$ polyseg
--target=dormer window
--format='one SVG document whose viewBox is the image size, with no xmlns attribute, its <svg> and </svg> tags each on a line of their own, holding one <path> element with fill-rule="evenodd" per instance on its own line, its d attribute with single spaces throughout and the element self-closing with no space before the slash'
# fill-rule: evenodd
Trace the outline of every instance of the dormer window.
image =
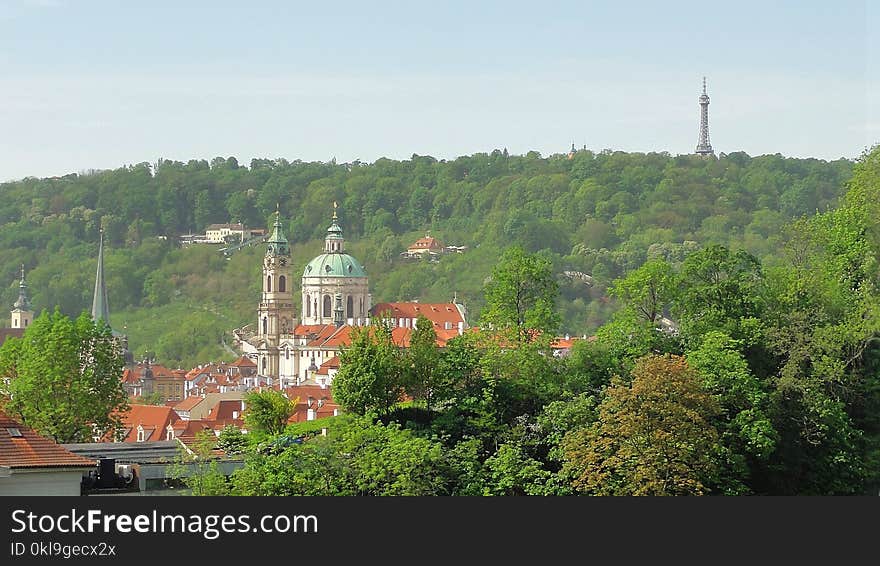
<svg viewBox="0 0 880 566">
<path fill-rule="evenodd" d="M 144 442 L 145 440 L 145 432 L 143 427 L 139 424 L 137 428 L 137 436 L 136 441 L 139 442 Z"/>
</svg>

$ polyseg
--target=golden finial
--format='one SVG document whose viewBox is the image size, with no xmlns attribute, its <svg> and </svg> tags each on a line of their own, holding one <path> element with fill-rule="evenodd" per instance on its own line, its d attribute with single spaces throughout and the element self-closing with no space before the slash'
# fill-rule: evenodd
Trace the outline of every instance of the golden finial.
<svg viewBox="0 0 880 566">
<path fill-rule="evenodd" d="M 334 209 L 332 219 L 335 220 L 337 219 L 337 211 L 338 205 L 336 201 L 333 201 L 333 207 Z"/>
</svg>

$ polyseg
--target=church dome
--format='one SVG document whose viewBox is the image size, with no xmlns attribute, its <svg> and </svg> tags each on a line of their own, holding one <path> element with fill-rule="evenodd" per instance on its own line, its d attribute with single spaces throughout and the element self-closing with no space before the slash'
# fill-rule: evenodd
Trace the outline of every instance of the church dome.
<svg viewBox="0 0 880 566">
<path fill-rule="evenodd" d="M 325 253 L 318 256 L 308 263 L 303 272 L 303 277 L 346 277 L 363 278 L 367 277 L 365 270 L 361 264 L 351 255 L 343 253 Z"/>
</svg>

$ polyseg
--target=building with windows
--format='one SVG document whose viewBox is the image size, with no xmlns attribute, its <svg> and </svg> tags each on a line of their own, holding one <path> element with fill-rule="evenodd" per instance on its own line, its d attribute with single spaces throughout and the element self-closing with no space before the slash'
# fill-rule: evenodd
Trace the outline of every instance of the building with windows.
<svg viewBox="0 0 880 566">
<path fill-rule="evenodd" d="M 353 328 L 369 326 L 372 319 L 388 319 L 394 329 L 393 338 L 400 347 L 408 347 L 409 337 L 420 314 L 432 321 L 441 345 L 467 328 L 464 307 L 455 300 L 450 303 L 384 303 L 373 307 L 366 268 L 347 251 L 335 203 L 334 210 L 325 239 L 323 252 L 307 263 L 300 280 L 300 307 L 297 312 L 293 299 L 294 287 L 289 244 L 283 232 L 277 211 L 273 232 L 266 241 L 267 249 L 263 261 L 261 298 L 257 310 L 256 330 L 251 326 L 234 331 L 237 346 L 256 363 L 257 383 L 273 387 L 289 387 L 307 383 L 329 386 L 338 367 L 338 359 L 332 372 L 322 367 L 338 356 L 340 349 L 350 344 Z"/>
</svg>

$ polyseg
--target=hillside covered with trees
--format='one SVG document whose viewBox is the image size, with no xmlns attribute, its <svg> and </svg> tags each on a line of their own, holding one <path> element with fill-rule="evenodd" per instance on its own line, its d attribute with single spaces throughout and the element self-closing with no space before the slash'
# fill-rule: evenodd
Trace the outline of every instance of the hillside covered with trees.
<svg viewBox="0 0 880 566">
<path fill-rule="evenodd" d="M 200 494 L 277 495 L 811 495 L 876 494 L 880 484 L 880 148 L 863 157 L 838 207 L 786 223 L 779 233 L 777 252 L 762 259 L 744 250 L 716 244 L 703 245 L 680 260 L 657 256 L 612 281 L 608 290 L 621 306 L 591 339 L 577 340 L 569 356 L 551 355 L 551 339 L 559 328 L 560 314 L 552 307 L 559 291 L 550 257 L 514 246 L 505 250 L 484 286 L 484 328 L 462 334 L 438 349 L 431 324 L 417 324 L 409 349 L 395 348 L 389 330 L 377 324 L 357 331 L 333 382 L 333 396 L 345 411 L 344 415 L 282 427 L 292 403 L 277 392 L 252 393 L 248 402 L 261 409 L 250 414 L 247 439 L 220 436 L 221 446 L 243 453 L 246 464 L 227 479 L 214 470 L 192 482 Z M 673 332 L 657 323 L 662 314 L 679 323 Z"/>
<path fill-rule="evenodd" d="M 483 285 L 504 249 L 514 244 L 547 260 L 559 285 L 560 331 L 576 335 L 593 334 L 623 303 L 607 293 L 610 282 L 657 258 L 678 266 L 690 252 L 714 244 L 745 250 L 762 260 L 777 258 L 783 239 L 782 228 L 793 219 L 835 207 L 852 173 L 853 162 L 731 154 L 709 159 L 686 155 L 578 151 L 573 155 L 512 155 L 497 150 L 447 161 L 414 154 L 411 159 L 341 164 L 255 159 L 246 167 L 230 157 L 180 162 L 166 160 L 46 179 L 29 178 L 0 185 L 0 274 L 7 282 L 0 297 L 9 306 L 16 298 L 19 263 L 24 265 L 37 312 L 57 306 L 72 317 L 91 305 L 99 226 L 104 226 L 108 242 L 106 269 L 113 326 L 127 334 L 138 358 L 152 351 L 161 362 L 184 367 L 230 355 L 220 346 L 230 329 L 252 321 L 258 296 L 261 248 L 247 248 L 227 260 L 212 246 L 177 247 L 174 236 L 203 232 L 208 224 L 241 221 L 251 227 L 265 227 L 278 205 L 286 225 L 297 269 L 319 252 L 334 201 L 338 202 L 348 248 L 367 267 L 374 301 L 411 300 L 442 301 L 456 293 L 469 309 L 471 322 L 476 324 L 485 304 Z M 447 244 L 467 246 L 467 253 L 446 255 L 437 263 L 400 260 L 399 253 L 427 231 Z M 588 273 L 593 284 L 563 273 Z"/>
</svg>

